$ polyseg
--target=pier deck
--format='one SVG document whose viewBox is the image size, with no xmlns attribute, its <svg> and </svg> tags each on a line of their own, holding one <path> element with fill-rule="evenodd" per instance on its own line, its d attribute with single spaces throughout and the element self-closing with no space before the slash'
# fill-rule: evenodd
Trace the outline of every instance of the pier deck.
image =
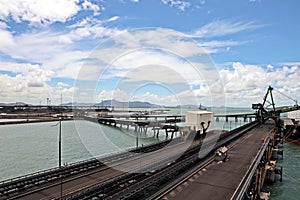
<svg viewBox="0 0 300 200">
<path fill-rule="evenodd" d="M 168 139 L 168 134 L 171 133 L 171 138 L 173 138 L 175 132 L 180 132 L 180 128 L 178 127 L 176 123 L 184 121 L 184 120 L 183 116 L 174 115 L 166 116 L 159 116 L 154 115 L 150 116 L 139 116 L 135 118 L 133 117 L 129 117 L 125 118 L 124 116 L 120 117 L 121 116 L 115 117 L 101 117 L 97 118 L 91 117 L 85 117 L 85 119 L 91 121 L 99 123 L 106 125 L 122 128 L 129 130 L 130 127 L 134 129 L 135 133 L 136 132 L 146 133 L 149 127 L 152 131 L 153 129 L 154 136 L 155 134 L 158 139 L 160 132 L 160 130 L 165 130 L 166 139 L 167 137 Z M 152 120 L 148 119 L 152 117 Z"/>
<path fill-rule="evenodd" d="M 230 199 L 234 193 L 236 189 L 246 173 L 248 169 L 262 145 L 261 139 L 266 137 L 266 136 L 275 126 L 275 124 L 269 121 L 266 124 L 258 126 L 247 133 L 244 138 L 234 145 L 232 149 L 229 150 L 229 161 L 221 163 L 214 162 L 209 165 L 204 169 L 195 174 L 190 178 L 180 185 L 168 193 L 163 199 L 200 199 L 212 199 L 217 200 Z"/>
</svg>

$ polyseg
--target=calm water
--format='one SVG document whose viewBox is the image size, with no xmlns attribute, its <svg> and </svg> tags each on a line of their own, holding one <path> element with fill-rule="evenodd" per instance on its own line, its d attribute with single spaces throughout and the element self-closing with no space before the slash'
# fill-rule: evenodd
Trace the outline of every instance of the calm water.
<svg viewBox="0 0 300 200">
<path fill-rule="evenodd" d="M 46 123 L 18 124 L 19 125 L 4 125 L 0 126 L 0 181 L 3 180 L 58 166 L 58 129 L 57 122 L 48 122 Z M 136 146 L 136 133 L 132 132 L 123 131 L 119 129 L 101 125 L 91 122 L 80 120 L 75 121 L 66 121 L 62 122 L 62 163 L 71 163 L 91 158 L 95 156 L 102 156 L 122 151 Z M 300 175 L 298 168 L 300 165 L 300 147 L 295 145 L 286 143 L 284 149 L 284 158 L 281 164 L 284 170 L 283 183 L 278 182 L 271 186 L 265 188 L 271 191 L 272 199 L 299 199 L 300 192 L 300 187 L 299 183 Z M 143 145 L 155 143 L 166 138 L 162 133 L 158 140 L 151 134 L 145 135 L 141 133 L 138 135 L 139 145 Z M 219 122 L 214 122 L 215 129 L 225 129 L 229 130 L 244 124 L 241 118 L 238 123 L 231 119 L 229 123 Z M 249 113 L 254 111 L 248 109 L 227 109 L 227 113 Z M 171 109 L 169 114 L 183 114 L 188 110 Z M 219 114 L 224 113 L 224 109 L 213 109 L 214 113 Z"/>
<path fill-rule="evenodd" d="M 278 166 L 282 166 L 283 168 L 283 181 L 281 182 L 278 181 L 271 185 L 267 185 L 264 189 L 271 192 L 271 199 L 274 200 L 299 200 L 300 198 L 300 169 L 299 171 L 300 163 L 300 146 L 286 142 L 285 144 L 284 142 L 284 155 L 283 160 L 278 160 Z M 279 176 L 278 179 L 279 181 Z"/>
<path fill-rule="evenodd" d="M 4 180 L 10 178 L 58 166 L 58 130 L 57 122 L 47 122 L 45 123 L 22 124 L 14 125 L 4 125 L 0 126 L 0 156 L 1 160 L 0 165 L 0 180 Z M 95 123 L 81 120 L 75 121 L 66 121 L 62 122 L 62 163 L 71 163 L 91 158 L 94 156 L 101 156 L 122 151 L 136 146 L 136 139 L 135 135 L 121 131 L 118 129 L 105 126 L 101 126 Z M 144 138 L 140 135 L 139 140 L 139 144 L 148 144 L 157 142 L 159 140 L 153 137 Z"/>
</svg>

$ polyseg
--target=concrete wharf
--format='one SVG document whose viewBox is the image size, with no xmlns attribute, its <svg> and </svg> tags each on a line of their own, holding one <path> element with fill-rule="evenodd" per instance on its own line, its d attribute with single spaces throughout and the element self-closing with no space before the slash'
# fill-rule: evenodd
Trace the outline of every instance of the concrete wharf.
<svg viewBox="0 0 300 200">
<path fill-rule="evenodd" d="M 273 153 L 279 150 L 275 146 L 275 136 L 277 130 L 273 121 L 267 121 L 266 123 L 254 128 L 244 135 L 244 137 L 231 145 L 229 152 L 229 160 L 225 162 L 210 162 L 209 164 L 194 171 L 191 174 L 169 188 L 160 198 L 165 200 L 170 199 L 178 200 L 185 199 L 212 199 L 216 200 L 233 199 L 243 199 L 248 188 L 254 181 L 255 187 L 248 197 L 256 194 L 262 199 L 268 199 L 268 194 L 262 192 L 262 187 L 265 180 L 274 181 L 275 172 L 280 173 L 281 168 L 275 168 L 275 161 L 271 161 Z M 250 173 L 252 169 L 252 174 Z"/>
</svg>

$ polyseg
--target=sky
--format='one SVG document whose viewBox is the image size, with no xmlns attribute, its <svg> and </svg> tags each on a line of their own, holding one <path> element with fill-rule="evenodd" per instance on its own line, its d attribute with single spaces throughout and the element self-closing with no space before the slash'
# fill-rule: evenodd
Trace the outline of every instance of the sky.
<svg viewBox="0 0 300 200">
<path fill-rule="evenodd" d="M 300 38 L 300 22 L 300 1 L 264 0 L 229 0 L 225 1 L 215 0 L 115 0 L 0 0 L 0 103 L 23 102 L 37 105 L 46 103 L 47 98 L 51 99 L 51 104 L 59 104 L 62 96 L 62 102 L 86 102 L 97 103 L 107 99 L 113 99 L 121 101 L 145 101 L 162 105 L 202 104 L 208 106 L 220 106 L 251 107 L 252 103 L 262 102 L 268 86 L 272 85 L 276 105 L 295 105 L 295 100 L 300 99 Z"/>
</svg>

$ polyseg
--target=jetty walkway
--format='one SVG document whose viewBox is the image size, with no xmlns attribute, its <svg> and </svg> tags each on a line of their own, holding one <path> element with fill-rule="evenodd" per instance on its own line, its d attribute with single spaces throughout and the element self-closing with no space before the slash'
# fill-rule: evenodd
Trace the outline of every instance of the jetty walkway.
<svg viewBox="0 0 300 200">
<path fill-rule="evenodd" d="M 208 164 L 197 169 L 177 183 L 169 187 L 160 197 L 163 199 L 199 199 L 199 197 L 206 199 L 222 200 L 225 199 L 242 199 L 246 196 L 254 198 L 255 193 L 263 199 L 265 199 L 268 194 L 262 192 L 262 187 L 264 180 L 274 181 L 274 177 L 276 168 L 274 160 L 272 167 L 271 156 L 272 152 L 277 150 L 274 139 L 275 139 L 275 134 L 278 134 L 274 121 L 267 121 L 266 123 L 258 126 L 249 131 L 240 139 L 231 144 L 228 152 L 229 158 L 226 162 L 211 162 Z M 256 187 L 249 189 L 254 182 Z M 253 175 L 257 177 L 254 181 Z M 259 163 L 261 167 L 257 168 Z"/>
</svg>

